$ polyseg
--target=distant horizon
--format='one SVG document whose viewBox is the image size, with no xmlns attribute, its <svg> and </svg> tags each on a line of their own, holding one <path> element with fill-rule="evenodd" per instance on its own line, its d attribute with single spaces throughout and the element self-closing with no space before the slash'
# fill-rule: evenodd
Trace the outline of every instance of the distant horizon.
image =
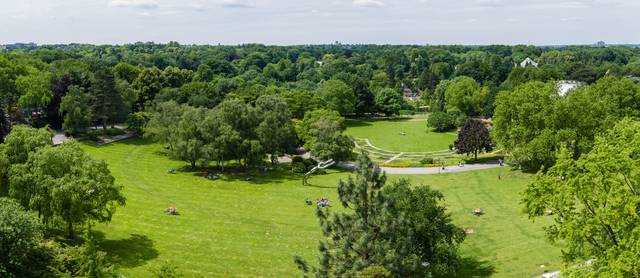
<svg viewBox="0 0 640 278">
<path fill-rule="evenodd" d="M 34 42 L 38 44 L 64 44 L 70 42 L 99 45 L 107 44 L 118 45 L 142 41 L 168 42 L 176 41 L 189 45 L 235 45 L 256 42 L 267 45 L 308 45 L 329 44 L 338 41 L 348 44 L 415 45 L 531 45 L 546 46 L 569 45 L 589 45 L 601 40 L 611 44 L 640 44 L 640 33 L 635 29 L 640 23 L 637 13 L 640 9 L 640 1 L 632 0 L 366 0 L 179 0 L 29 0 L 3 3 L 0 15 L 0 44 L 9 44 L 13 42 Z"/>
<path fill-rule="evenodd" d="M 178 41 L 168 41 L 164 42 L 152 41 L 136 41 L 134 42 L 112 43 L 68 42 L 50 43 L 26 42 L 20 42 L 0 43 L 1 46 L 19 45 L 21 44 L 25 45 L 34 44 L 38 47 L 46 46 L 69 45 L 81 45 L 104 46 L 117 46 L 132 45 L 140 43 L 146 44 L 149 43 L 160 45 L 166 45 L 172 43 L 177 43 L 182 46 L 233 46 L 254 45 L 258 45 L 282 47 L 307 46 L 328 46 L 332 45 L 355 46 L 436 46 L 452 46 L 475 47 L 500 46 L 508 46 L 512 47 L 521 45 L 525 46 L 544 47 L 557 47 L 588 46 L 598 47 L 597 42 L 578 44 L 557 44 L 553 45 L 531 44 L 520 43 L 512 44 L 502 44 L 498 43 L 488 44 L 435 44 L 427 43 L 423 44 L 413 43 L 400 43 L 396 44 L 390 43 L 345 43 L 341 42 L 325 43 L 308 43 L 286 44 L 270 44 L 258 42 L 231 43 L 227 44 L 215 43 L 186 43 Z M 605 42 L 605 46 L 619 46 L 626 47 L 640 46 L 640 43 L 611 43 Z"/>
</svg>

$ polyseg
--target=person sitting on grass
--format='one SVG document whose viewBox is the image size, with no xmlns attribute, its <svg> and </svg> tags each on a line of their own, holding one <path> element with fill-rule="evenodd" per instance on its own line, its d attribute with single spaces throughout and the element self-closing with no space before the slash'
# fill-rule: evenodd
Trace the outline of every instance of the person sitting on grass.
<svg viewBox="0 0 640 278">
<path fill-rule="evenodd" d="M 317 205 L 320 207 L 329 207 L 331 206 L 329 202 L 327 197 L 322 197 L 321 200 L 320 199 L 317 203 Z"/>
</svg>

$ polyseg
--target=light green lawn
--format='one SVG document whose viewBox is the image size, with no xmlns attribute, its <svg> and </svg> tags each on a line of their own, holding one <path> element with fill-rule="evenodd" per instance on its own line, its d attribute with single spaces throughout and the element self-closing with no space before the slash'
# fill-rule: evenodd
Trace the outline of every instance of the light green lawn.
<svg viewBox="0 0 640 278">
<path fill-rule="evenodd" d="M 448 150 L 450 145 L 454 142 L 457 136 L 452 133 L 441 133 L 433 132 L 427 126 L 426 119 L 415 118 L 410 119 L 386 120 L 367 121 L 350 119 L 346 121 L 348 134 L 356 138 L 366 138 L 376 147 L 390 151 L 405 152 L 426 152 Z M 405 135 L 400 134 L 405 131 Z"/>
<path fill-rule="evenodd" d="M 300 275 L 292 261 L 292 255 L 299 254 L 315 263 L 317 242 L 321 235 L 313 206 L 305 206 L 304 199 L 326 196 L 337 205 L 336 181 L 348 174 L 332 171 L 329 175 L 313 176 L 310 181 L 316 186 L 302 187 L 300 177 L 283 172 L 256 174 L 253 180 L 247 181 L 241 176 L 215 181 L 209 181 L 192 172 L 178 172 L 172 175 L 167 174 L 167 169 L 183 167 L 184 163 L 167 159 L 162 152 L 161 146 L 138 139 L 134 139 L 101 147 L 83 146 L 93 156 L 106 160 L 118 183 L 124 186 L 127 203 L 125 207 L 119 208 L 110 224 L 95 227 L 104 236 L 99 245 L 118 266 L 121 272 L 130 277 L 149 277 L 149 270 L 170 262 L 176 265 L 188 277 L 295 277 Z M 541 273 L 536 264 L 546 263 L 550 269 L 558 268 L 558 249 L 552 248 L 544 241 L 540 222 L 533 223 L 519 213 L 518 194 L 530 179 L 528 175 L 502 168 L 492 170 L 432 176 L 411 176 L 413 181 L 432 185 L 443 192 L 455 222 L 463 227 L 476 229 L 477 234 L 469 236 L 462 248 L 463 255 L 470 258 L 468 265 L 469 273 L 481 274 L 483 269 L 493 269 L 495 277 L 526 277 Z M 162 210 L 170 206 L 177 206 L 180 216 L 167 216 Z M 486 211 L 486 216 L 476 217 L 471 215 L 471 210 L 477 206 Z M 496 175 L 500 175 L 504 178 L 499 182 Z"/>
</svg>

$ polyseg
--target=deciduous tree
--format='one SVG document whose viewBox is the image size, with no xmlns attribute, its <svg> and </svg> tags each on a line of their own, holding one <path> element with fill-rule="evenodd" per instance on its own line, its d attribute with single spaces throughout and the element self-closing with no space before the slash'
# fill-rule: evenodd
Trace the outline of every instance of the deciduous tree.
<svg viewBox="0 0 640 278">
<path fill-rule="evenodd" d="M 550 240 L 563 242 L 563 258 L 567 267 L 563 273 L 569 277 L 635 277 L 640 275 L 640 266 L 637 259 L 640 255 L 640 216 L 637 211 L 640 200 L 640 127 L 640 122 L 626 119 L 616 124 L 612 129 L 597 137 L 592 150 L 575 160 L 568 149 L 563 148 L 556 164 L 545 172 L 539 172 L 533 183 L 529 185 L 523 196 L 526 211 L 530 217 L 540 217 L 550 214 L 554 221 L 545 229 Z"/>
<path fill-rule="evenodd" d="M 387 116 L 398 115 L 402 107 L 404 101 L 402 93 L 400 91 L 389 88 L 385 88 L 377 92 L 375 96 L 375 103 L 377 111 L 381 112 Z"/>
<path fill-rule="evenodd" d="M 59 219 L 66 223 L 66 230 L 70 236 L 74 235 L 74 225 L 82 225 L 90 221 L 109 222 L 117 206 L 125 204 L 125 198 L 121 194 L 121 187 L 116 185 L 104 161 L 94 159 L 87 154 L 75 143 L 66 143 L 57 147 L 42 147 L 30 155 L 26 163 L 13 165 L 9 172 L 10 187 L 9 194 L 24 206 L 37 212 L 44 223 L 52 223 L 53 219 Z"/>
<path fill-rule="evenodd" d="M 454 143 L 455 148 L 457 153 L 464 154 L 472 154 L 477 161 L 477 156 L 479 152 L 492 150 L 493 146 L 489 131 L 481 120 L 469 118 L 464 123 L 460 129 L 457 140 Z"/>
<path fill-rule="evenodd" d="M 27 211 L 15 201 L 8 198 L 0 198 L 0 276 L 7 277 L 28 277 L 30 276 L 29 261 L 36 248 L 40 243 L 43 238 L 44 228 L 32 214 Z"/>
<path fill-rule="evenodd" d="M 323 99 L 326 106 L 329 109 L 336 111 L 342 115 L 346 115 L 351 113 L 355 110 L 356 98 L 351 88 L 346 84 L 342 81 L 338 80 L 329 80 L 320 84 L 317 90 L 317 94 Z"/>
</svg>

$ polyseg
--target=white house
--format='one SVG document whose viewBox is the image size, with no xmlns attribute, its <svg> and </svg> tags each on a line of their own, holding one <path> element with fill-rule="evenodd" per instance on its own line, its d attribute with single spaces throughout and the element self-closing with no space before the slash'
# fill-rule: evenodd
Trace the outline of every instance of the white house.
<svg viewBox="0 0 640 278">
<path fill-rule="evenodd" d="M 573 80 L 560 80 L 562 81 L 558 81 L 557 86 L 556 84 L 557 92 L 560 96 L 564 96 L 575 89 L 582 84 L 581 82 Z"/>
</svg>

